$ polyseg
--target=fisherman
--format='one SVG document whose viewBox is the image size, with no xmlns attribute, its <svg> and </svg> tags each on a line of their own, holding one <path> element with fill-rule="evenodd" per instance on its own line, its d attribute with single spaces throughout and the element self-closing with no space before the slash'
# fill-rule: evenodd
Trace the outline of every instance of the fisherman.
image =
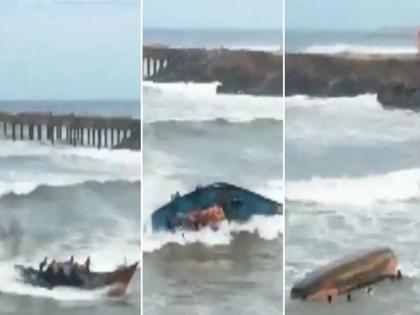
<svg viewBox="0 0 420 315">
<path fill-rule="evenodd" d="M 61 285 L 69 285 L 70 283 L 69 277 L 70 275 L 70 269 L 68 265 L 68 264 L 57 263 L 57 268 L 55 271 L 56 280 L 56 284 Z M 66 273 L 67 271 L 67 275 Z"/>
<path fill-rule="evenodd" d="M 44 267 L 47 265 L 47 256 L 45 256 L 43 261 L 39 264 L 39 271 L 42 272 L 43 272 Z"/>
<path fill-rule="evenodd" d="M 56 262 L 54 259 L 48 266 L 46 270 L 43 274 L 44 280 L 48 282 L 51 285 L 55 285 L 56 281 Z"/>
<path fill-rule="evenodd" d="M 90 273 L 90 255 L 86 260 L 84 265 L 85 265 L 86 272 L 89 273 Z"/>
</svg>

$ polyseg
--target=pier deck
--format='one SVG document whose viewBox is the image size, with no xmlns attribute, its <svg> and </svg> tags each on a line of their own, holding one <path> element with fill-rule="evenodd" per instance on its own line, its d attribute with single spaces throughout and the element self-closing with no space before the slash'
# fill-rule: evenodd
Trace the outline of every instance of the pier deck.
<svg viewBox="0 0 420 315">
<path fill-rule="evenodd" d="M 19 113 L 13 114 L 4 112 L 0 112 L 0 124 L 3 124 L 3 138 L 10 138 L 14 141 L 21 140 L 41 141 L 45 140 L 50 141 L 52 145 L 57 141 L 75 146 L 93 146 L 99 148 L 105 147 L 116 148 L 121 148 L 120 144 L 130 137 L 140 141 L 140 120 L 129 117 L 116 117 L 84 116 L 71 114 L 65 115 L 54 115 L 51 113 L 41 113 L 35 112 Z"/>
</svg>

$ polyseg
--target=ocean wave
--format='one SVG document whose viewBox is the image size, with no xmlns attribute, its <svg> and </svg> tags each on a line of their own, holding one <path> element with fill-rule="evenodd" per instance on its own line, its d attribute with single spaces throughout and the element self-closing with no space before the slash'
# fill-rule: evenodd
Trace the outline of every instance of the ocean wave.
<svg viewBox="0 0 420 315">
<path fill-rule="evenodd" d="M 314 45 L 304 49 L 304 53 L 317 54 L 343 54 L 347 53 L 362 54 L 390 54 L 394 55 L 415 54 L 418 52 L 415 46 L 386 46 L 362 45 L 358 44 L 340 43 L 335 44 L 325 45 Z"/>
<path fill-rule="evenodd" d="M 23 156 L 32 157 L 42 157 L 46 156 L 50 158 L 83 158 L 101 162 L 114 163 L 125 165 L 139 165 L 141 152 L 129 150 L 123 150 L 99 149 L 92 147 L 72 147 L 68 145 L 64 145 L 57 143 L 53 146 L 48 143 L 25 141 L 15 141 L 2 139 L 2 149 L 0 152 L 0 158 L 9 157 L 19 157 Z"/>
<path fill-rule="evenodd" d="M 139 174 L 134 174 L 130 177 L 124 176 L 117 178 L 111 175 L 98 175 L 94 177 L 89 174 L 85 175 L 77 174 L 42 174 L 39 176 L 35 176 L 24 179 L 18 179 L 12 182 L 8 180 L 0 180 L 0 197 L 2 197 L 10 194 L 21 195 L 27 195 L 43 187 L 67 187 L 86 183 L 92 181 L 103 183 L 119 180 L 125 180 L 129 182 L 135 182 L 139 180 Z"/>
<path fill-rule="evenodd" d="M 407 201 L 420 197 L 420 168 L 413 168 L 375 175 L 360 177 L 323 178 L 315 177 L 309 180 L 293 181 L 286 182 L 286 199 L 293 201 L 331 205 L 357 205 L 366 206 L 378 203 L 389 202 Z"/>
<path fill-rule="evenodd" d="M 339 98 L 327 97 L 310 97 L 302 95 L 286 98 L 288 120 L 286 126 L 287 130 L 286 135 L 290 142 L 291 139 L 308 141 L 318 144 L 333 144 L 354 143 L 362 145 L 400 143 L 408 141 L 418 141 L 420 137 L 420 116 L 412 112 L 404 110 L 391 111 L 383 109 L 377 100 L 375 95 L 367 94 L 354 97 L 343 97 Z M 325 124 L 326 121 L 332 121 L 335 123 Z"/>
<path fill-rule="evenodd" d="M 216 94 L 216 89 L 219 84 L 218 82 L 208 83 L 157 83 L 146 81 L 143 86 L 144 110 L 144 118 L 145 122 L 176 120 L 188 120 L 192 121 L 203 120 L 213 120 L 219 118 L 223 118 L 233 122 L 248 121 L 260 118 L 271 118 L 279 120 L 283 120 L 283 100 L 279 97 Z"/>
<path fill-rule="evenodd" d="M 265 240 L 272 240 L 278 238 L 283 232 L 283 216 L 279 215 L 269 216 L 270 217 L 255 215 L 247 223 L 223 222 L 218 230 L 214 231 L 209 228 L 203 229 L 199 231 L 184 231 L 183 233 L 159 232 L 155 233 L 144 231 L 142 247 L 143 252 L 153 252 L 160 249 L 168 244 L 176 244 L 185 246 L 191 244 L 201 243 L 207 246 L 225 245 L 229 245 L 237 234 L 243 232 L 251 233 Z"/>
<path fill-rule="evenodd" d="M 99 181 L 88 180 L 77 182 L 70 182 L 59 184 L 49 185 L 45 183 L 34 183 L 30 184 L 26 183 L 22 183 L 8 188 L 5 187 L 8 185 L 0 182 L 0 200 L 7 200 L 27 198 L 34 200 L 44 200 L 54 194 L 62 192 L 69 194 L 69 190 L 74 189 L 94 191 L 99 192 L 103 191 L 106 186 L 111 187 L 110 189 L 115 191 L 115 189 L 125 189 L 125 185 L 140 185 L 140 180 L 133 178 L 130 180 L 112 180 L 114 179 Z"/>
</svg>

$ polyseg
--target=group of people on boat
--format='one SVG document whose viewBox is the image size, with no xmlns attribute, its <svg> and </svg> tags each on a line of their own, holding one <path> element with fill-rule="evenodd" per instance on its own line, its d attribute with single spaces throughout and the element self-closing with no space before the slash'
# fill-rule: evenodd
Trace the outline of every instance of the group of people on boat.
<svg viewBox="0 0 420 315">
<path fill-rule="evenodd" d="M 83 285 L 84 283 L 82 275 L 85 274 L 90 273 L 90 257 L 88 257 L 83 265 L 78 263 L 74 261 L 74 257 L 71 256 L 70 260 L 66 262 L 57 262 L 56 260 L 52 260 L 48 265 L 48 259 L 46 256 L 44 259 L 39 265 L 39 274 L 43 280 L 44 280 L 49 284 L 54 286 L 59 285 L 77 286 L 78 287 Z"/>
<path fill-rule="evenodd" d="M 187 214 L 182 213 L 178 213 L 175 218 L 173 224 L 173 228 L 180 227 L 185 229 L 200 230 L 200 229 L 208 226 L 214 229 L 217 229 L 219 225 L 225 218 L 225 214 L 223 208 L 219 206 L 215 205 L 207 209 L 196 210 L 192 211 Z"/>
</svg>

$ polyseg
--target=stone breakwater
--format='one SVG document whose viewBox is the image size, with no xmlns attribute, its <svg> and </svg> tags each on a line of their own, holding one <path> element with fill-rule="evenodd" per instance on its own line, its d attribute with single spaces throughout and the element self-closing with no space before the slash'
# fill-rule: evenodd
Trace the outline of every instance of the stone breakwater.
<svg viewBox="0 0 420 315">
<path fill-rule="evenodd" d="M 218 93 L 259 95 L 267 95 L 278 96 L 282 95 L 282 56 L 274 53 L 253 51 L 239 50 L 215 49 L 210 50 L 202 49 L 178 49 L 163 47 L 158 47 L 146 46 L 143 50 L 143 77 L 156 82 L 220 82 L 218 89 Z"/>
<path fill-rule="evenodd" d="M 418 110 L 420 106 L 420 58 L 416 55 L 352 54 L 343 54 L 335 55 L 288 53 L 285 57 L 286 61 L 285 66 L 285 96 L 302 95 L 325 97 L 350 97 L 369 93 L 378 95 L 378 101 L 386 108 L 402 108 Z M 144 78 L 157 82 L 220 82 L 217 93 L 281 96 L 283 92 L 283 60 L 282 55 L 271 52 L 221 49 L 179 49 L 157 46 L 145 46 L 143 52 Z"/>
<path fill-rule="evenodd" d="M 285 71 L 286 77 L 286 95 L 296 95 L 301 94 L 313 96 L 337 97 L 342 96 L 354 96 L 362 94 L 371 93 L 375 94 L 385 86 L 397 83 L 412 86 L 420 87 L 420 59 L 413 55 L 398 56 L 384 55 L 323 55 L 301 54 L 287 54 Z"/>
</svg>

